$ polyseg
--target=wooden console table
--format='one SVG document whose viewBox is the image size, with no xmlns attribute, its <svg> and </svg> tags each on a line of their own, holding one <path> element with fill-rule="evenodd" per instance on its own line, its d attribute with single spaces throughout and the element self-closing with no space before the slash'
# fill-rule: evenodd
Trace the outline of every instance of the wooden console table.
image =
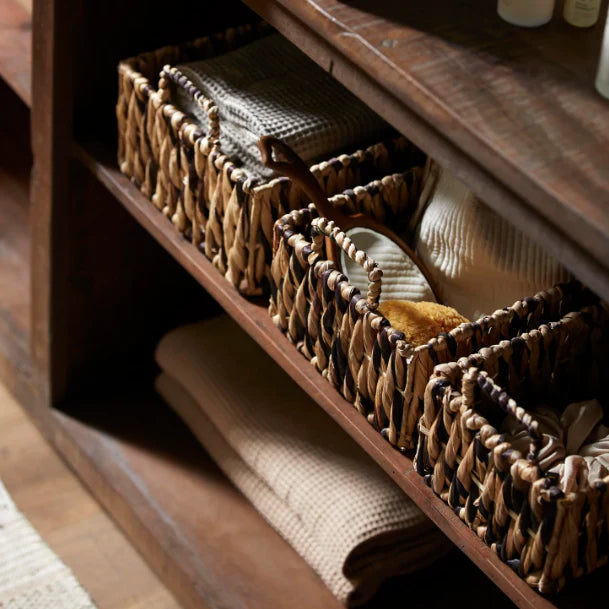
<svg viewBox="0 0 609 609">
<path fill-rule="evenodd" d="M 429 587 L 447 588 L 443 601 L 472 606 L 478 601 L 531 609 L 606 607 L 605 569 L 573 584 L 556 598 L 545 599 L 530 589 L 436 497 L 413 470 L 411 459 L 396 451 L 304 360 L 271 323 L 265 304 L 245 301 L 116 168 L 116 66 L 119 59 L 256 18 L 263 17 L 430 155 L 459 175 L 487 203 L 540 243 L 603 298 L 609 298 L 609 102 L 595 93 L 593 83 L 603 23 L 587 31 L 571 28 L 556 15 L 552 23 L 535 31 L 513 28 L 496 18 L 493 2 L 428 0 L 422 3 L 345 0 L 228 0 L 218 4 L 129 0 L 103 2 L 0 0 L 0 121 L 4 145 L 0 153 L 0 375 L 54 445 L 92 490 L 186 607 L 339 607 L 315 575 L 232 488 L 180 424 L 151 392 L 152 350 L 163 332 L 174 325 L 225 309 L 311 397 L 351 435 L 462 551 L 436 579 L 420 577 L 421 598 L 433 599 Z M 389 587 L 378 607 L 411 606 L 418 582 L 413 578 L 408 593 Z"/>
</svg>

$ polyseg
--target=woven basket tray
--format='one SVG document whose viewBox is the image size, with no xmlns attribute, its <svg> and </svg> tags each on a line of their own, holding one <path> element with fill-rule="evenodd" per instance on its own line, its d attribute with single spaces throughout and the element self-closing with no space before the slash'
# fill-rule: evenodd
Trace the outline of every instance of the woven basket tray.
<svg viewBox="0 0 609 609">
<path fill-rule="evenodd" d="M 570 403 L 598 397 L 607 413 L 608 401 L 601 388 L 609 369 L 609 313 L 605 305 L 596 305 L 497 345 L 454 363 L 438 365 L 427 386 L 415 465 L 436 493 L 489 545 L 533 587 L 546 594 L 561 589 L 567 579 L 577 577 L 606 563 L 609 552 L 609 478 L 589 484 L 587 479 L 576 491 L 566 493 L 559 487 L 557 474 L 545 474 L 536 462 L 542 441 L 535 417 L 527 408 L 544 402 L 560 410 Z M 513 448 L 507 436 L 497 430 L 505 416 L 515 417 L 527 426 L 531 440 L 529 453 L 525 455 Z"/>
<path fill-rule="evenodd" d="M 375 312 L 380 291 L 380 273 L 363 252 L 357 250 L 341 230 L 323 218 L 318 218 L 313 206 L 284 216 L 276 223 L 275 248 L 271 271 L 272 276 L 270 313 L 275 323 L 328 380 L 394 445 L 402 449 L 415 448 L 417 423 L 422 411 L 425 386 L 436 364 L 456 360 L 481 348 L 518 335 L 547 321 L 557 320 L 568 311 L 577 310 L 590 294 L 577 283 L 555 288 L 517 302 L 512 306 L 472 323 L 463 324 L 448 334 L 442 334 L 425 345 L 414 347 L 405 341 L 403 333 L 390 327 L 389 321 Z M 406 223 L 418 199 L 408 187 L 408 173 L 370 183 L 359 191 L 378 201 L 378 208 L 387 207 L 389 201 L 403 209 L 402 221 Z M 369 271 L 372 284 L 379 286 L 364 297 L 325 255 L 325 236 L 336 241 L 340 247 Z M 338 195 L 329 200 L 338 206 L 345 197 Z"/>
<path fill-rule="evenodd" d="M 219 131 L 217 109 L 213 101 L 198 94 L 197 99 L 209 117 L 209 137 L 205 135 L 197 122 L 169 103 L 172 70 L 165 66 L 212 57 L 232 50 L 268 33 L 269 27 L 259 25 L 234 28 L 212 37 L 206 37 L 178 46 L 170 46 L 123 61 L 119 66 L 119 95 L 116 109 L 119 135 L 118 159 L 121 171 L 132 179 L 141 190 L 214 264 L 243 294 L 252 295 L 268 294 L 272 251 L 272 231 L 275 220 L 291 210 L 301 208 L 309 203 L 287 178 L 279 178 L 263 183 L 251 179 L 222 153 Z M 328 196 L 356 187 L 378 177 L 424 164 L 424 155 L 402 137 L 317 164 L 311 169 Z"/>
</svg>

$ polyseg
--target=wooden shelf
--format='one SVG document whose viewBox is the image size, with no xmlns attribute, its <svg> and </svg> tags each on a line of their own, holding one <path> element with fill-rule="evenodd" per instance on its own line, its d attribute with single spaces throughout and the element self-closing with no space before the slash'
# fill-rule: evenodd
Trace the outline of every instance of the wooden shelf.
<svg viewBox="0 0 609 609">
<path fill-rule="evenodd" d="M 147 390 L 128 391 L 119 396 L 100 396 L 94 401 L 75 401 L 52 413 L 55 445 L 100 501 L 119 523 L 151 565 L 163 578 L 186 609 L 213 607 L 284 608 L 287 600 L 293 609 L 341 609 L 341 605 L 303 560 L 264 520 L 222 474 L 181 421 L 150 391 L 151 381 Z M 414 576 L 397 578 L 386 585 L 365 609 L 402 609 L 404 588 L 409 590 L 409 608 L 429 607 L 429 586 L 437 577 L 438 568 L 444 573 L 446 586 L 437 600 L 447 604 L 460 580 L 477 577 L 476 568 L 460 553 L 456 551 L 437 565 Z M 468 598 L 451 603 L 456 607 L 483 606 L 492 601 L 496 609 L 513 609 L 508 599 L 497 599 L 497 590 L 490 581 L 482 581 Z"/>
<path fill-rule="evenodd" d="M 100 396 L 94 401 L 79 401 L 65 405 L 66 411 L 54 411 L 55 445 L 101 502 L 113 515 L 151 565 L 166 581 L 186 609 L 222 607 L 246 607 L 268 609 L 284 607 L 286 598 L 291 598 L 290 607 L 299 608 L 339 609 L 340 605 L 310 568 L 274 531 L 228 481 L 181 422 L 152 391 L 150 382 L 147 390 L 127 392 L 119 396 Z"/>
<path fill-rule="evenodd" d="M 0 120 L 3 136 L 3 144 L 0 148 L 0 378 L 16 396 L 25 398 L 31 384 L 29 348 L 30 330 L 30 236 L 29 213 L 29 179 L 31 164 L 31 155 L 29 151 L 29 129 L 27 125 L 27 111 L 6 86 L 0 82 L 0 104 L 11 116 Z M 27 128 L 22 132 L 24 120 Z"/>
<path fill-rule="evenodd" d="M 26 1 L 10 0 L 0 0 L 0 76 L 19 96 L 27 106 L 31 106 L 32 43 L 31 12 L 31 7 Z"/>
<path fill-rule="evenodd" d="M 605 12 L 593 29 L 579 29 L 568 26 L 557 13 L 553 22 L 539 29 L 516 28 L 498 19 L 495 3 L 478 0 L 410 2 L 315 0 L 244 0 L 253 9 L 426 152 L 461 177 L 484 201 L 545 247 L 602 297 L 609 300 L 609 101 L 596 94 L 594 84 Z"/>
<path fill-rule="evenodd" d="M 104 155 L 92 155 L 77 145 L 74 150 L 77 156 L 126 208 L 134 217 L 209 293 L 258 344 L 383 468 L 404 491 L 437 525 L 515 604 L 524 609 L 551 609 L 555 607 L 604 607 L 605 600 L 600 591 L 603 584 L 602 577 L 575 583 L 556 600 L 546 599 L 537 594 L 490 550 L 473 532 L 469 531 L 449 507 L 433 494 L 413 468 L 411 459 L 392 448 L 342 396 L 305 360 L 272 323 L 265 306 L 247 301 L 225 280 L 205 257 L 176 231 L 173 226 Z M 582 594 L 586 596 L 585 604 L 581 604 Z M 599 588 L 592 585 L 596 581 Z"/>
<path fill-rule="evenodd" d="M 225 484 L 184 429 L 161 412 L 148 390 L 82 399 L 100 379 L 132 378 L 132 367 L 166 328 L 167 310 L 187 317 L 182 307 L 197 304 L 159 282 L 192 280 L 175 265 L 176 273 L 158 271 L 157 261 L 173 262 L 144 233 L 150 233 L 320 406 L 350 434 L 484 574 L 472 570 L 470 561 L 453 557 L 429 576 L 416 576 L 415 583 L 426 582 L 426 596 L 418 606 L 435 606 L 440 593 L 449 593 L 441 603 L 476 605 L 471 595 L 494 582 L 519 608 L 604 608 L 607 568 L 570 585 L 558 598 L 545 599 L 533 591 L 463 524 L 413 470 L 411 459 L 392 449 L 344 399 L 305 361 L 273 325 L 264 306 L 244 300 L 117 169 L 113 151 L 71 147 L 74 136 L 109 142 L 114 132 L 115 66 L 120 57 L 202 34 L 199 18 L 183 21 L 190 4 L 178 4 L 170 14 L 148 0 L 100 3 L 34 2 L 34 48 L 29 38 L 29 13 L 14 0 L 0 0 L 0 75 L 29 104 L 30 73 L 34 72 L 32 117 L 36 175 L 33 185 L 31 253 L 26 223 L 17 231 L 13 218 L 0 208 L 0 228 L 8 217 L 21 245 L 22 268 L 4 276 L 12 286 L 28 267 L 33 273 L 31 302 L 17 295 L 31 309 L 32 325 L 20 324 L 25 344 L 31 341 L 35 397 L 29 412 L 187 606 L 285 606 L 285 596 L 306 606 L 333 606 L 297 563 L 283 553 L 274 535 Z M 609 298 L 609 103 L 592 90 L 602 26 L 582 31 L 569 28 L 559 19 L 539 30 L 516 29 L 498 20 L 493 3 L 473 0 L 412 3 L 365 0 L 244 0 L 251 7 L 413 141 L 464 180 L 482 199 L 543 245 L 600 295 Z M 217 533 L 235 531 L 194 508 L 208 501 L 218 515 L 233 508 L 239 515 L 231 521 L 251 528 L 241 535 L 244 547 L 259 536 L 257 550 L 295 567 L 295 578 L 266 572 L 232 540 L 224 548 Z M 204 23 L 215 31 L 245 9 L 241 2 L 229 0 Z M 71 160 L 74 153 L 145 230 L 140 229 L 106 191 L 101 201 L 89 185 L 95 181 Z M 3 305 L 9 319 L 20 319 L 20 305 Z M 479 605 L 502 604 L 491 588 L 489 598 Z M 387 598 L 405 599 L 401 587 Z"/>
</svg>

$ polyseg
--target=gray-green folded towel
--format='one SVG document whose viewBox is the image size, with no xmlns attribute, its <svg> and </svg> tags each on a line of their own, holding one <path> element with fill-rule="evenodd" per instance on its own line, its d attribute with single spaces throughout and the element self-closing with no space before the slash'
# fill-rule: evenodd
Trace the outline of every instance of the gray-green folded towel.
<svg viewBox="0 0 609 609">
<path fill-rule="evenodd" d="M 279 34 L 272 34 L 228 53 L 209 59 L 177 65 L 177 69 L 185 76 L 208 98 L 212 99 L 218 108 L 219 114 L 221 151 L 254 178 L 269 179 L 274 173 L 261 164 L 257 143 L 261 135 L 270 135 L 281 139 L 289 145 L 309 164 L 326 159 L 338 152 L 349 151 L 385 137 L 391 129 L 383 120 L 326 72 Z M 195 100 L 188 87 L 177 85 L 174 102 L 178 108 L 196 118 L 205 133 L 208 123 L 207 114 Z"/>
</svg>

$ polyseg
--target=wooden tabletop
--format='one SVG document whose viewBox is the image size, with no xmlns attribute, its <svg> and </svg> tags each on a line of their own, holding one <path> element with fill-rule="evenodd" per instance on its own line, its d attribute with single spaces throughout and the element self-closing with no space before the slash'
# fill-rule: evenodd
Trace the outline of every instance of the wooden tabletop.
<svg viewBox="0 0 609 609">
<path fill-rule="evenodd" d="M 552 23 L 538 29 L 512 27 L 497 17 L 494 0 L 428 0 L 421 2 L 362 0 L 245 0 L 249 5 L 397 128 L 458 175 L 490 205 L 543 244 L 569 268 L 604 297 L 609 297 L 609 102 L 595 91 L 594 82 L 604 24 L 605 5 L 597 26 L 586 29 L 571 28 L 562 18 L 559 1 Z"/>
</svg>

